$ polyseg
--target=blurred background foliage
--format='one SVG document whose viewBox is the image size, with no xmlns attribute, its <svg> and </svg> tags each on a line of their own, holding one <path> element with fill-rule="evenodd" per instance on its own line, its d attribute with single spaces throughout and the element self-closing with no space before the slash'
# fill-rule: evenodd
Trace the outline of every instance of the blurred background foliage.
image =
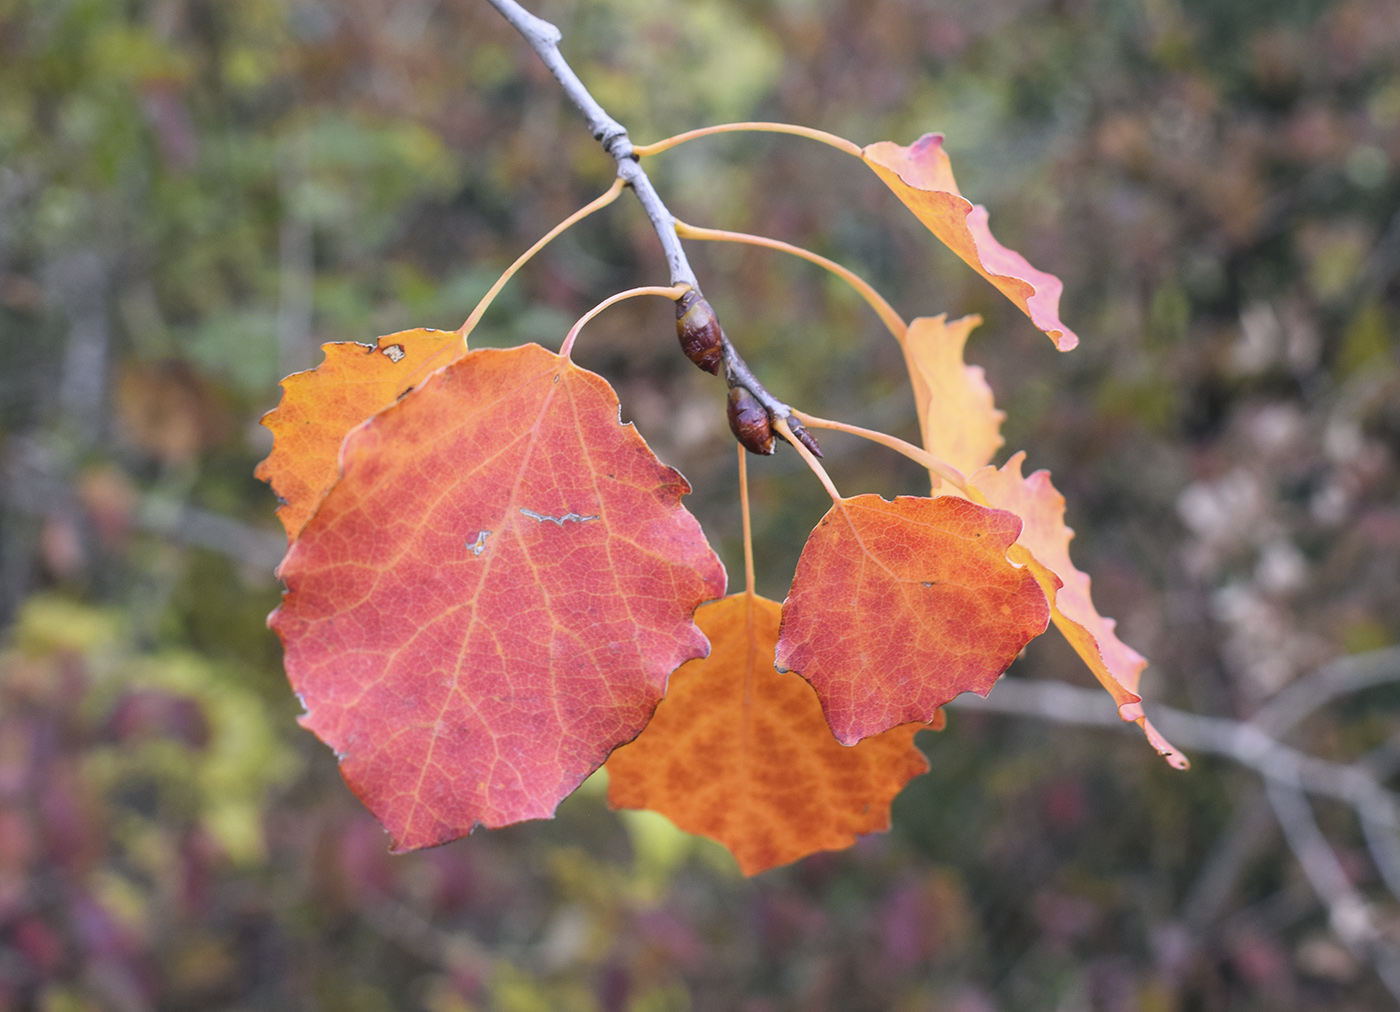
<svg viewBox="0 0 1400 1012">
<path fill-rule="evenodd" d="M 894 831 L 746 882 L 725 853 L 643 813 L 609 814 L 593 782 L 558 817 L 399 858 L 339 781 L 331 754 L 299 730 L 265 618 L 279 597 L 271 571 L 283 549 L 269 491 L 250 476 L 270 442 L 256 419 L 276 402 L 279 375 L 315 364 L 318 343 L 459 322 L 515 253 L 609 184 L 610 166 L 541 66 L 482 0 L 0 0 L 0 737 L 0 1010 L 335 1008 L 341 1010 L 1121 1010 L 1376 1009 L 1390 998 L 1336 939 L 1247 773 L 1209 759 L 1175 775 L 1136 738 L 968 713 L 923 742 L 934 767 L 897 801 Z M 943 130 L 965 193 L 990 207 L 998 237 L 1066 281 L 1064 313 L 1084 343 L 1062 357 L 1011 306 L 944 250 L 853 160 L 793 138 L 731 136 L 694 142 L 648 163 L 676 213 L 692 223 L 772 234 L 833 256 L 871 278 L 906 315 L 979 312 L 987 320 L 970 344 L 1009 415 L 1005 434 L 1068 495 L 1077 557 L 1126 640 L 1149 655 L 1148 693 L 1200 713 L 1241 717 L 1323 660 L 1400 640 L 1400 20 L 1393 0 L 751 0 L 552 0 L 536 10 L 559 24 L 575 69 L 639 142 L 735 117 L 795 121 L 868 142 Z M 693 244 L 696 269 L 729 332 L 774 392 L 811 411 L 915 436 L 900 353 L 861 302 L 810 266 L 761 249 Z M 576 357 L 616 383 L 627 415 L 697 489 L 689 501 L 734 573 L 741 571 L 733 462 L 719 387 L 676 354 L 667 307 L 628 302 L 588 326 Z M 559 342 L 570 321 L 614 289 L 664 280 L 654 235 L 630 198 L 568 232 L 512 282 L 473 343 Z M 825 495 L 789 452 L 753 465 L 760 589 L 779 600 Z M 1382 687 L 1311 719 L 1296 742 L 1327 758 L 1350 759 L 1393 741 L 1400 693 Z M 919 492 L 916 468 L 833 435 L 825 440 L 832 474 L 846 491 Z M 1349 813 L 1319 806 L 1323 827 L 1387 933 L 1400 931 Z M 1011 674 L 1087 683 L 1070 652 L 1047 636 Z"/>
</svg>

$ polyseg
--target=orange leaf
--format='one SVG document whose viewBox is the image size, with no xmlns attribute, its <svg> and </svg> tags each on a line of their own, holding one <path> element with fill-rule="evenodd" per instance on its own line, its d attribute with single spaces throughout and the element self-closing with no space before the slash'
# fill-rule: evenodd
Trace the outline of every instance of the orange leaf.
<svg viewBox="0 0 1400 1012">
<path fill-rule="evenodd" d="M 418 328 L 379 338 L 375 346 L 343 341 L 321 345 L 327 358 L 316 368 L 290 375 L 282 381 L 283 397 L 277 408 L 263 416 L 262 424 L 274 433 L 274 449 L 255 471 L 255 476 L 270 484 L 282 503 L 277 512 L 291 540 L 295 538 L 338 475 L 337 462 L 342 440 L 351 429 L 390 405 L 434 370 L 450 362 L 464 348 L 461 333 Z"/>
<path fill-rule="evenodd" d="M 993 395 L 981 366 L 965 365 L 963 354 L 968 335 L 982 320 L 974 314 L 949 323 L 942 316 L 912 320 L 905 334 L 904 347 L 914 392 L 925 450 L 967 474 L 987 464 L 1004 442 L 999 429 L 1005 414 L 994 406 Z M 939 491 L 940 479 L 934 475 L 934 492 Z"/>
<path fill-rule="evenodd" d="M 776 659 L 779 670 L 795 670 L 814 685 L 836 739 L 848 745 L 901 724 L 932 719 L 935 710 L 966 690 L 985 695 L 1027 642 L 1047 628 L 1050 608 L 1032 573 L 1011 565 L 1006 554 L 1022 529 L 1019 519 L 1008 511 L 988 509 L 957 497 L 884 499 L 874 494 L 839 500 L 812 532 L 800 558 L 789 598 L 785 601 Z"/>
<path fill-rule="evenodd" d="M 684 830 L 717 839 L 732 851 L 747 876 L 823 850 L 844 849 L 860 834 L 887 830 L 891 800 L 910 779 L 928 770 L 928 763 L 912 741 L 921 724 L 901 726 L 847 748 L 835 742 L 812 687 L 794 673 L 777 671 L 772 664 L 782 610 L 779 603 L 741 593 L 701 607 L 694 618 L 713 646 L 709 658 L 688 662 L 672 675 L 666 696 L 637 740 L 618 749 L 608 760 L 610 804 L 616 808 L 645 808 L 660 812 Z"/>
<path fill-rule="evenodd" d="M 863 160 L 943 243 L 994 285 L 1028 315 L 1035 326 L 1045 332 L 1062 352 L 1076 347 L 1079 339 L 1058 318 L 1059 301 L 1063 285 L 1057 277 L 1032 267 L 1023 256 L 1001 245 L 989 232 L 987 208 L 967 201 L 959 192 L 940 134 L 926 134 L 907 148 L 887 141 L 868 145 L 862 151 Z"/>
<path fill-rule="evenodd" d="M 345 780 L 390 831 L 399 850 L 446 842 L 473 829 L 544 817 L 618 746 L 641 732 L 676 666 L 707 653 L 707 642 L 691 620 L 695 606 L 724 592 L 724 570 L 694 519 L 679 503 L 690 487 L 680 474 L 658 461 L 632 426 L 620 424 L 618 398 L 602 378 L 537 345 L 505 350 L 475 350 L 433 374 L 416 390 L 348 434 L 341 452 L 341 476 L 291 547 L 279 572 L 289 589 L 269 622 L 283 639 L 287 672 L 307 711 L 301 721 L 337 751 Z"/>
<path fill-rule="evenodd" d="M 1042 469 L 1025 478 L 1021 474 L 1024 452 L 1016 453 L 1000 470 L 988 467 L 974 474 L 969 481 L 995 507 L 1011 511 L 1023 519 L 1023 528 L 1011 557 L 1030 566 L 1051 601 L 1051 619 L 1117 703 L 1121 717 L 1139 723 L 1151 742 L 1176 768 L 1186 768 L 1186 759 L 1146 722 L 1137 690 L 1146 659 L 1116 637 L 1114 620 L 1099 615 L 1090 597 L 1090 576 L 1075 568 L 1069 556 L 1069 544 L 1074 531 L 1064 523 L 1065 499 L 1051 484 L 1049 472 Z"/>
</svg>

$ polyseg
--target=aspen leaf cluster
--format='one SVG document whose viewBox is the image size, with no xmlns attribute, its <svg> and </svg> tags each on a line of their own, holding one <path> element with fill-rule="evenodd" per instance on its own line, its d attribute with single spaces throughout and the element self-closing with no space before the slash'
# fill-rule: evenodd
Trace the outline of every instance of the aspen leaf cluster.
<svg viewBox="0 0 1400 1012">
<path fill-rule="evenodd" d="M 458 331 L 410 330 L 365 344 L 328 343 L 321 366 L 284 379 L 282 403 L 264 419 L 276 442 L 257 472 L 276 492 L 290 547 L 278 571 L 287 590 L 270 623 L 284 643 L 287 674 L 306 711 L 301 721 L 335 750 L 345 781 L 389 830 L 396 851 L 441 844 L 473 830 L 552 816 L 558 804 L 606 761 L 613 806 L 651 809 L 726 845 L 749 875 L 888 827 L 892 797 L 927 765 L 913 734 L 944 722 L 942 707 L 964 691 L 986 695 L 1026 644 L 1054 624 L 1148 740 L 1176 767 L 1186 762 L 1146 721 L 1136 687 L 1146 661 L 1122 642 L 1092 602 L 1088 577 L 1071 564 L 1064 501 L 1043 470 L 1023 476 L 1023 453 L 994 468 L 1002 418 L 981 369 L 964 362 L 964 347 L 978 317 L 903 319 L 847 269 L 791 247 L 854 283 L 902 346 L 924 446 L 817 417 L 776 402 L 745 366 L 697 285 L 686 281 L 614 294 L 578 322 L 555 353 L 537 345 L 473 351 L 469 335 L 498 285 Z M 745 488 L 746 588 L 728 596 L 725 570 L 682 500 L 691 486 L 619 418 L 619 400 L 607 380 L 574 364 L 570 354 L 585 322 L 614 302 L 640 294 L 675 299 L 680 348 L 696 365 L 728 382 L 729 421 L 740 446 L 764 455 L 786 441 L 828 489 L 833 506 L 810 533 L 784 603 L 754 593 Z M 798 127 L 744 124 L 711 129 L 770 128 L 809 135 L 863 161 L 932 233 L 1012 301 L 1063 352 L 1079 340 L 1059 319 L 1060 282 L 993 238 L 986 210 L 962 197 L 939 135 L 863 146 Z M 930 469 L 930 496 L 842 495 L 821 466 L 813 428 L 849 430 L 903 452 Z M 672 224 L 677 236 L 787 246 L 779 241 Z M 623 181 L 546 236 L 611 202 Z M 683 135 L 636 151 L 647 155 L 688 139 Z"/>
</svg>

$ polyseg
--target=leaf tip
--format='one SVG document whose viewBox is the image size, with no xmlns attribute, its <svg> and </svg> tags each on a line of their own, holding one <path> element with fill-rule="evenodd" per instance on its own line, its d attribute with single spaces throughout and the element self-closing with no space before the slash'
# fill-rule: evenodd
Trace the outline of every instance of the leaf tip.
<svg viewBox="0 0 1400 1012">
<path fill-rule="evenodd" d="M 941 149 L 946 136 L 941 132 L 927 132 L 910 145 L 910 152 L 919 158 L 930 152 L 935 152 Z"/>
</svg>

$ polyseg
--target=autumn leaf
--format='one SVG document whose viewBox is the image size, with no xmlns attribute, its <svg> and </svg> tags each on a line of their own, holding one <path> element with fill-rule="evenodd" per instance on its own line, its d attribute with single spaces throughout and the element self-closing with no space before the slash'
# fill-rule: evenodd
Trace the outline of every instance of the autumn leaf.
<svg viewBox="0 0 1400 1012">
<path fill-rule="evenodd" d="M 338 476 L 337 462 L 342 440 L 351 429 L 390 405 L 429 374 L 466 350 L 461 333 L 419 328 L 379 338 L 375 346 L 343 341 L 321 345 L 326 357 L 318 367 L 291 375 L 282 380 L 283 396 L 277 408 L 263 416 L 262 422 L 274 435 L 274 449 L 255 471 L 255 476 L 270 483 L 281 502 L 277 513 L 292 541 Z"/>
<path fill-rule="evenodd" d="M 337 752 L 346 781 L 389 830 L 399 851 L 444 842 L 473 829 L 544 817 L 617 747 L 643 729 L 676 666 L 707 653 L 707 642 L 691 620 L 695 606 L 724 592 L 725 571 L 680 501 L 691 488 L 680 474 L 658 461 L 632 426 L 620 424 L 618 398 L 603 379 L 538 346 L 469 352 L 348 435 L 341 452 L 341 476 L 296 540 L 279 571 L 288 588 L 270 623 L 284 641 L 287 674 L 307 709 L 302 721 Z"/>
<path fill-rule="evenodd" d="M 672 675 L 666 696 L 637 740 L 618 749 L 608 761 L 610 804 L 616 808 L 645 808 L 661 813 L 684 830 L 717 839 L 732 852 L 748 876 L 820 851 L 849 847 L 859 834 L 888 830 L 890 802 L 909 780 L 929 767 L 912 738 L 924 725 L 909 724 L 866 739 L 850 749 L 834 740 L 812 686 L 794 673 L 777 671 L 773 664 L 782 606 L 761 596 L 739 593 L 699 608 L 694 619 L 711 642 L 710 657 L 688 662 Z"/>
<path fill-rule="evenodd" d="M 1021 474 L 1025 453 L 1016 453 L 1000 470 L 988 466 L 970 477 L 970 484 L 985 496 L 990 505 L 1013 512 L 1022 519 L 1023 528 L 1010 557 L 1027 565 L 1036 575 L 1051 602 L 1051 619 L 1115 701 L 1124 720 L 1136 721 L 1152 743 L 1176 768 L 1186 768 L 1187 760 L 1158 733 L 1145 718 L 1137 688 L 1147 660 L 1116 637 L 1115 620 L 1101 616 L 1090 598 L 1090 577 L 1072 565 L 1068 548 L 1074 532 L 1064 522 L 1065 500 L 1052 484 L 1048 470 L 1040 470 L 1025 478 Z"/>
<path fill-rule="evenodd" d="M 972 316 L 948 325 L 940 318 L 915 320 L 909 327 L 904 346 L 926 451 L 969 474 L 971 486 L 989 506 L 1012 512 L 1022 519 L 1023 530 L 1008 556 L 1015 564 L 1027 566 L 1051 603 L 1051 619 L 1114 699 L 1124 720 L 1137 721 L 1153 746 L 1174 766 L 1184 769 L 1188 761 L 1145 719 L 1136 687 L 1147 660 L 1116 637 L 1114 620 L 1100 616 L 1091 599 L 1089 577 L 1071 564 L 1068 547 L 1074 532 L 1064 523 L 1065 502 L 1043 470 L 1023 479 L 1021 471 L 1025 453 L 1018 453 L 1000 470 L 985 466 L 1002 442 L 998 430 L 1004 414 L 996 409 L 982 369 L 964 363 L 965 337 L 980 320 Z M 961 495 L 931 470 L 933 492 Z"/>
<path fill-rule="evenodd" d="M 1076 347 L 1079 339 L 1058 318 L 1059 301 L 1063 286 L 1058 277 L 1034 268 L 1023 256 L 1001 245 L 989 232 L 987 208 L 971 203 L 960 194 L 940 134 L 926 134 L 907 148 L 887 141 L 869 145 L 860 150 L 863 160 L 943 243 L 982 275 L 1030 317 L 1035 326 L 1045 332 L 1062 352 Z"/>
<path fill-rule="evenodd" d="M 996 408 L 982 368 L 964 363 L 964 349 L 969 334 L 982 320 L 974 314 L 949 323 L 944 316 L 914 319 L 908 326 L 903 343 L 914 392 L 925 450 L 967 474 L 988 463 L 1004 442 L 999 430 L 1005 414 Z M 940 479 L 935 475 L 933 479 L 935 493 L 940 490 Z"/>
<path fill-rule="evenodd" d="M 884 499 L 873 494 L 838 500 L 813 531 L 804 548 L 783 614 L 776 659 L 779 669 L 797 671 L 814 686 L 836 739 L 847 745 L 907 722 L 930 720 L 936 710 L 966 690 L 984 695 L 1028 641 L 1045 630 L 1050 616 L 1046 598 L 1032 574 L 1007 562 L 1007 553 L 1022 527 L 1014 513 L 986 508 L 957 497 Z"/>
</svg>

